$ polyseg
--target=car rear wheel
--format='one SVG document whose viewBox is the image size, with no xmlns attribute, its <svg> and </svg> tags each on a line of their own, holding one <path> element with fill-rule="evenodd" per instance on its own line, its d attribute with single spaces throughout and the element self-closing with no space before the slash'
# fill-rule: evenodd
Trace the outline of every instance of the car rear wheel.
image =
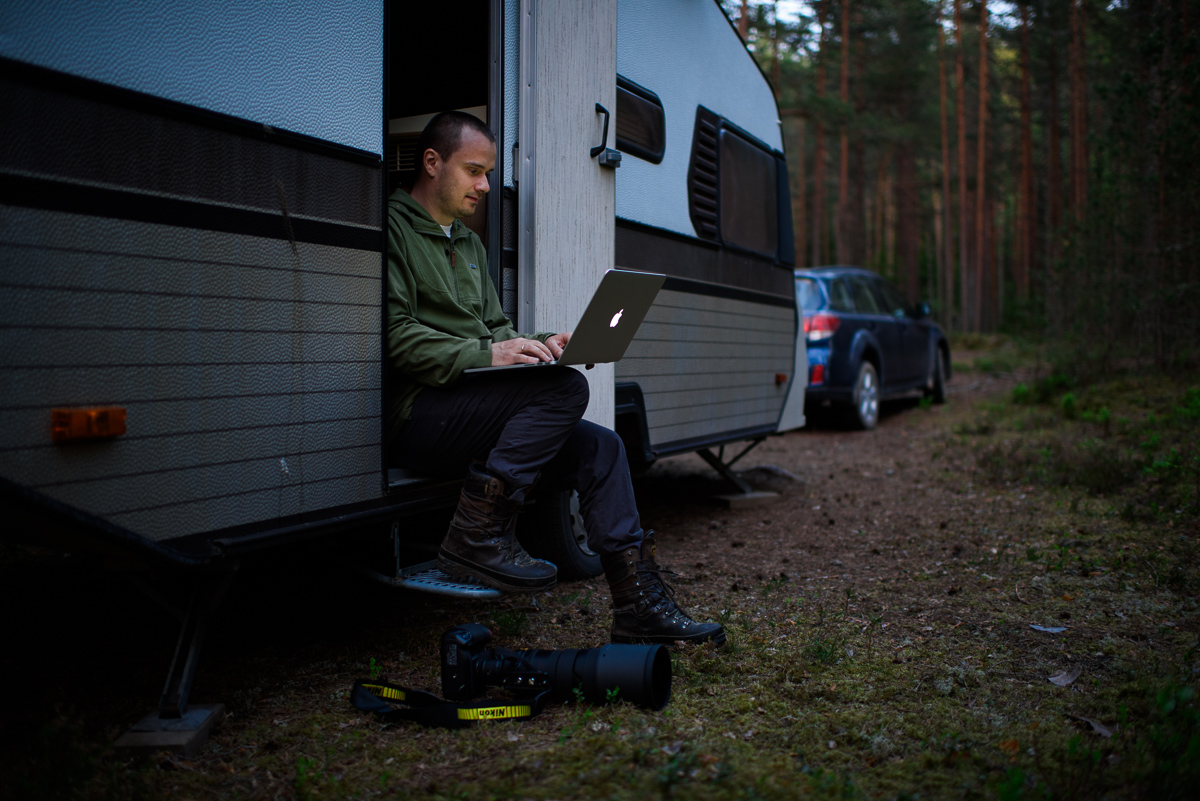
<svg viewBox="0 0 1200 801">
<path fill-rule="evenodd" d="M 934 361 L 933 374 L 929 395 L 933 403 L 938 404 L 943 404 L 946 400 L 946 373 L 945 356 L 943 352 L 940 348 L 936 348 Z"/>
<path fill-rule="evenodd" d="M 853 390 L 850 414 L 850 422 L 857 428 L 864 430 L 874 429 L 877 424 L 879 412 L 879 391 L 877 374 L 873 365 L 869 362 L 864 361 L 860 366 Z"/>
<path fill-rule="evenodd" d="M 549 491 L 536 493 L 534 502 L 525 507 L 518 521 L 518 538 L 532 556 L 550 561 L 557 566 L 559 579 L 563 581 L 594 577 L 602 572 L 600 556 L 588 548 L 586 531 L 580 511 L 578 493 L 572 490 L 557 492 Z"/>
</svg>

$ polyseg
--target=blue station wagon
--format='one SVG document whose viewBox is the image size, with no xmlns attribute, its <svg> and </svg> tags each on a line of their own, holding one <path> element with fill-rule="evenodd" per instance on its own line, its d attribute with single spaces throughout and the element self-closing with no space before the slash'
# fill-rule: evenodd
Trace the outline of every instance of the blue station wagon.
<svg viewBox="0 0 1200 801">
<path fill-rule="evenodd" d="M 950 347 L 940 327 L 930 319 L 929 304 L 908 305 L 897 289 L 880 276 L 868 270 L 854 267 L 835 266 L 794 270 L 797 298 L 806 337 L 809 368 L 808 403 L 824 405 L 833 404 L 844 408 L 853 426 L 869 430 L 877 425 L 880 400 L 921 392 L 937 403 L 944 403 L 950 370 Z"/>
</svg>

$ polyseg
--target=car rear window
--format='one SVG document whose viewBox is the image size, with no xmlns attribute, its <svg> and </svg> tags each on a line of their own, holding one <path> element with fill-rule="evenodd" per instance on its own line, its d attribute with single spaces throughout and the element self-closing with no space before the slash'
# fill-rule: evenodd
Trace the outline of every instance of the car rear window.
<svg viewBox="0 0 1200 801">
<path fill-rule="evenodd" d="M 798 278 L 796 282 L 797 301 L 804 313 L 812 312 L 821 308 L 823 301 L 823 296 L 819 285 L 815 280 L 807 278 Z"/>
<path fill-rule="evenodd" d="M 854 312 L 854 307 L 847 281 L 845 278 L 840 278 L 833 281 L 830 286 L 830 308 L 835 311 L 848 312 Z"/>
<path fill-rule="evenodd" d="M 885 313 L 881 307 L 867 279 L 856 275 L 851 281 L 854 303 L 857 311 L 862 314 L 881 314 Z"/>
</svg>

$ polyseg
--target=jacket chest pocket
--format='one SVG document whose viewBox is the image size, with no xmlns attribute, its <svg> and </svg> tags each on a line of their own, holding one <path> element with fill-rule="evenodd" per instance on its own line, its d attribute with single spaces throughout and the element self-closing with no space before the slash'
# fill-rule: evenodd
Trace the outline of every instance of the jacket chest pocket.
<svg viewBox="0 0 1200 801">
<path fill-rule="evenodd" d="M 468 263 L 460 254 L 454 272 L 455 279 L 457 283 L 457 300 L 465 308 L 473 312 L 477 317 L 482 318 L 483 310 L 482 280 L 486 280 L 486 273 L 478 268 Z"/>
</svg>

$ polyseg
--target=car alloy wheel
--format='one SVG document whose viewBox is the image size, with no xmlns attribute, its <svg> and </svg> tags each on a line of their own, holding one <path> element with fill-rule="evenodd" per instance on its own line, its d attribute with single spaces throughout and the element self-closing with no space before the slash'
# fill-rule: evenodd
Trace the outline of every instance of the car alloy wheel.
<svg viewBox="0 0 1200 801">
<path fill-rule="evenodd" d="M 853 408 L 853 421 L 857 427 L 866 430 L 873 429 L 878 422 L 879 404 L 879 391 L 876 371 L 872 364 L 864 361 L 860 366 L 857 378 L 854 387 L 852 400 Z"/>
</svg>

